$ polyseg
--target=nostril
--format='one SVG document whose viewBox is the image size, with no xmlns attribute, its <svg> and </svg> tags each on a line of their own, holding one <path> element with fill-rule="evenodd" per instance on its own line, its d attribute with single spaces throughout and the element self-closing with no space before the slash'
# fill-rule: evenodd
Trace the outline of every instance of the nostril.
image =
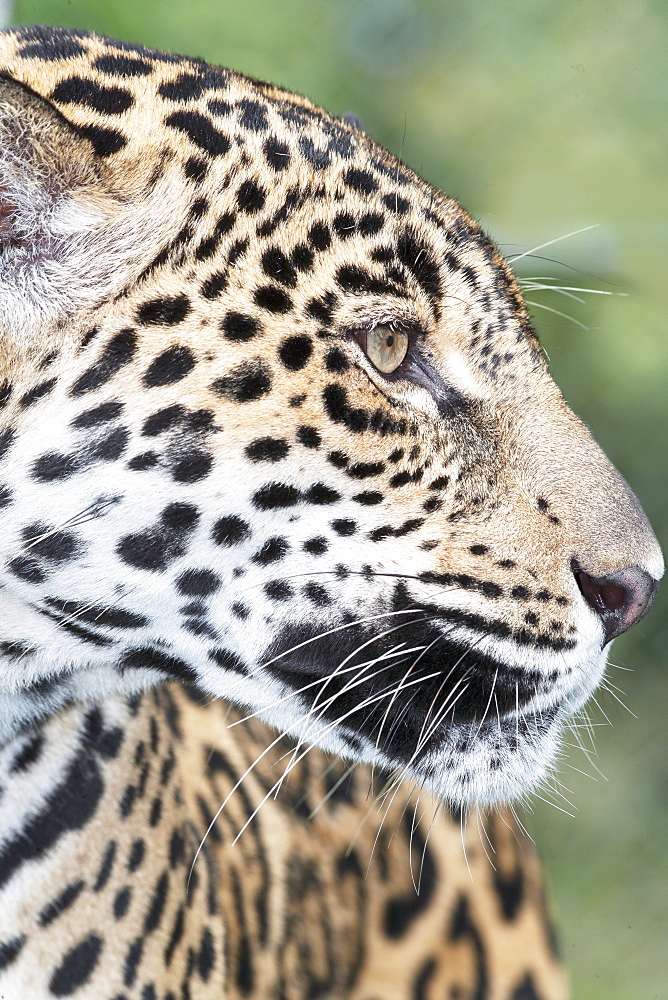
<svg viewBox="0 0 668 1000">
<path fill-rule="evenodd" d="M 596 579 L 581 571 L 575 574 L 578 585 L 588 604 L 595 610 L 602 615 L 621 610 L 626 606 L 628 595 L 627 590 L 622 586 L 610 583 L 604 583 L 602 579 Z"/>
<path fill-rule="evenodd" d="M 629 567 L 602 577 L 593 577 L 581 570 L 577 562 L 573 560 L 572 568 L 578 586 L 586 602 L 601 617 L 606 643 L 630 628 L 644 616 L 652 602 L 659 583 L 646 572 L 637 567 Z"/>
</svg>

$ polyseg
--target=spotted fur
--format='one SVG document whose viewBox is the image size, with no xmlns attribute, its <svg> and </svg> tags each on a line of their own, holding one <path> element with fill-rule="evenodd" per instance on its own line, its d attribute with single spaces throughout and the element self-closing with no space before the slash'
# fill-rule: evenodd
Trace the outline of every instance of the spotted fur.
<svg viewBox="0 0 668 1000">
<path fill-rule="evenodd" d="M 513 822 L 501 811 L 487 829 L 495 864 L 469 842 L 470 882 L 456 823 L 446 811 L 511 799 L 543 779 L 556 755 L 560 729 L 602 678 L 608 640 L 642 616 L 664 565 L 639 504 L 552 383 L 515 280 L 494 246 L 464 211 L 356 129 L 289 93 L 207 64 L 65 29 L 32 27 L 0 34 L 0 226 L 2 590 L 0 723 L 6 784 L 0 860 L 0 987 L 18 995 L 173 1000 L 177 997 L 462 997 L 525 1000 L 563 997 L 534 860 Z M 359 334 L 383 324 L 408 336 L 408 355 L 394 374 L 382 375 L 361 351 Z M 256 714 L 292 740 L 292 757 L 260 723 L 226 726 L 222 703 L 194 704 L 171 679 Z M 373 783 L 387 791 L 381 813 L 366 819 Z M 206 839 L 188 892 L 188 867 L 206 831 Z M 359 765 L 350 777 L 324 751 Z"/>
</svg>

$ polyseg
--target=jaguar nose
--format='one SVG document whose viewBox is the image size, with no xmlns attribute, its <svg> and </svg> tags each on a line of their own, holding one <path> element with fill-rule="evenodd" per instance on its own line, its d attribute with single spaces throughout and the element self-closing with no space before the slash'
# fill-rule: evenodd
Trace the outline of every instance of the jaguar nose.
<svg viewBox="0 0 668 1000">
<path fill-rule="evenodd" d="M 603 627 L 606 643 L 629 629 L 645 615 L 653 600 L 658 587 L 658 581 L 638 567 L 628 567 L 601 577 L 593 577 L 585 572 L 574 561 L 573 572 L 578 586 L 586 602 L 600 617 Z"/>
</svg>

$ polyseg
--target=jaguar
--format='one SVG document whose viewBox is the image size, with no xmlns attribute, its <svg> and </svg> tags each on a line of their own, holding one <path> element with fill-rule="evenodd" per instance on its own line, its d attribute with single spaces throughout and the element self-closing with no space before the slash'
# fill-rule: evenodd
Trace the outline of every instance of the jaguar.
<svg viewBox="0 0 668 1000">
<path fill-rule="evenodd" d="M 663 571 L 662 555 L 638 501 L 553 384 L 517 282 L 495 246 L 463 209 L 374 142 L 355 122 L 333 117 L 300 96 L 207 63 L 65 28 L 31 26 L 0 32 L 0 590 L 0 784 L 0 995 L 10 1000 L 70 997 L 103 1000 L 207 1000 L 215 997 L 497 1000 L 555 1000 L 566 996 L 539 865 L 512 803 L 548 781 L 558 759 L 560 732 L 603 677 L 610 641 L 644 616 Z"/>
</svg>

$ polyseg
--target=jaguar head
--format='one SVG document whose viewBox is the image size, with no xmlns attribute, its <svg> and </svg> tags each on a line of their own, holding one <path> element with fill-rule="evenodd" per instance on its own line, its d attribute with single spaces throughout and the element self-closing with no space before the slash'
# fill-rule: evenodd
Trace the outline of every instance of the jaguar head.
<svg viewBox="0 0 668 1000">
<path fill-rule="evenodd" d="M 542 779 L 556 756 L 561 728 L 602 679 L 610 641 L 645 614 L 664 568 L 658 546 L 635 496 L 566 404 L 550 376 L 515 279 L 498 251 L 465 212 L 364 135 L 294 95 L 198 63 L 71 32 L 47 61 L 34 30 L 5 33 L 0 44 L 1 323 L 0 727 L 3 736 L 73 700 L 132 693 L 171 677 L 245 706 L 294 738 L 420 781 L 454 804 L 513 798 Z"/>
</svg>

